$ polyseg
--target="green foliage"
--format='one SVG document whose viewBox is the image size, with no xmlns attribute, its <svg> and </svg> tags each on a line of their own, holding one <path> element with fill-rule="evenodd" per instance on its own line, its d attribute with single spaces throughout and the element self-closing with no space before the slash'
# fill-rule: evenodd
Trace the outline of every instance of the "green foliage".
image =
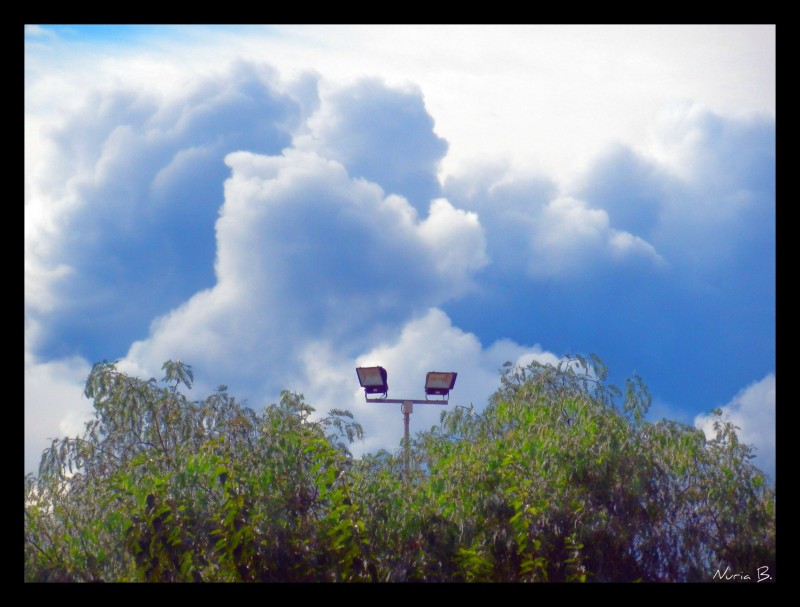
<svg viewBox="0 0 800 607">
<path fill-rule="evenodd" d="M 165 362 L 163 379 L 140 380 L 119 372 L 114 363 L 97 363 L 88 377 L 85 394 L 94 400 L 95 414 L 81 437 L 57 439 L 43 454 L 38 476 L 25 476 L 25 581 L 145 581 L 190 582 L 321 581 L 325 582 L 480 581 L 710 581 L 716 569 L 752 572 L 765 565 L 775 572 L 775 487 L 749 462 L 753 454 L 717 412 L 716 438 L 707 442 L 701 431 L 673 421 L 645 422 L 650 397 L 638 376 L 627 381 L 625 393 L 605 383 L 606 369 L 597 357 L 577 357 L 553 367 L 534 363 L 526 367 L 505 366 L 499 388 L 483 411 L 457 406 L 443 412 L 440 423 L 412 440 L 410 476 L 404 477 L 403 454 L 383 451 L 354 459 L 346 446 L 364 434 L 349 412 L 335 409 L 321 418 L 299 393 L 284 392 L 279 401 L 258 412 L 235 401 L 223 386 L 205 400 L 189 402 L 180 389 L 193 385 L 192 367 L 180 362 Z"/>
</svg>

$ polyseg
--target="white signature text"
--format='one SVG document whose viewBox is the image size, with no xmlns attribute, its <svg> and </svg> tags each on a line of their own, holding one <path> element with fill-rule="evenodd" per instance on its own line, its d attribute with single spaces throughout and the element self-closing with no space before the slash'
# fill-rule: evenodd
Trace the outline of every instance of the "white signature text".
<svg viewBox="0 0 800 607">
<path fill-rule="evenodd" d="M 729 565 L 723 572 L 718 569 L 715 572 L 712 579 L 718 579 L 728 581 L 752 581 L 753 579 L 750 574 L 743 572 L 734 573 L 730 571 Z M 768 573 L 769 569 L 768 566 L 762 566 L 756 569 L 756 575 L 755 579 L 756 583 L 772 579 L 772 576 Z"/>
</svg>

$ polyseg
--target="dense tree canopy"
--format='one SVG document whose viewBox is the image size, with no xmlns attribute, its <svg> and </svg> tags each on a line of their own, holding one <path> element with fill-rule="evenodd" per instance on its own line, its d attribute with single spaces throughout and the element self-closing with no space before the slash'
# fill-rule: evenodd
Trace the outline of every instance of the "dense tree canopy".
<svg viewBox="0 0 800 607">
<path fill-rule="evenodd" d="M 673 421 L 645 421 L 650 399 L 640 378 L 628 379 L 625 392 L 605 383 L 605 369 L 599 359 L 576 357 L 558 365 L 505 366 L 498 390 L 480 413 L 470 406 L 443 411 L 440 424 L 415 436 L 410 445 L 411 473 L 404 479 L 402 453 L 381 452 L 354 459 L 347 444 L 362 437 L 362 429 L 347 411 L 335 410 L 319 417 L 300 394 L 289 392 L 259 413 L 230 397 L 224 385 L 205 400 L 190 402 L 180 390 L 193 382 L 191 367 L 179 362 L 165 362 L 162 382 L 132 378 L 105 361 L 94 366 L 85 386 L 96 412 L 81 437 L 57 439 L 43 454 L 38 476 L 25 476 L 25 581 L 599 581 L 713 581 L 715 571 L 744 572 L 755 579 L 757 570 L 775 572 L 775 486 L 750 463 L 751 449 L 738 441 L 734 427 L 718 416 L 716 439 L 707 441 L 701 430 Z"/>
</svg>

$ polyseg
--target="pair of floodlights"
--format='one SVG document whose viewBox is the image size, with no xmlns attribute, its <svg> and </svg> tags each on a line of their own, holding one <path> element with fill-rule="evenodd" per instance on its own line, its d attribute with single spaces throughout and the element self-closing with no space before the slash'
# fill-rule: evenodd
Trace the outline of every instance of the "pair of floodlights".
<svg viewBox="0 0 800 607">
<path fill-rule="evenodd" d="M 387 372 L 383 367 L 376 366 L 374 367 L 360 367 L 356 369 L 361 387 L 364 388 L 366 400 L 371 402 L 378 400 L 382 402 L 387 402 L 388 389 Z M 426 398 L 430 396 L 441 396 L 447 399 L 456 382 L 457 372 L 428 372 L 426 376 L 425 389 Z M 382 399 L 369 399 L 370 394 L 382 394 Z"/>
</svg>

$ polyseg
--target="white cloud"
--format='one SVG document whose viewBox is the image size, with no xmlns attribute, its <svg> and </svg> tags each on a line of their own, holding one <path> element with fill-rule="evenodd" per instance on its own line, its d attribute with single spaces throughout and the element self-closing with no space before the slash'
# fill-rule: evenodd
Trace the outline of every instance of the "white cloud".
<svg viewBox="0 0 800 607">
<path fill-rule="evenodd" d="M 638 255 L 644 258 L 648 258 L 658 265 L 665 263 L 663 259 L 656 251 L 654 247 L 641 238 L 628 232 L 616 230 L 612 230 L 609 235 L 608 242 L 611 256 L 617 259 L 623 259 Z"/>
<path fill-rule="evenodd" d="M 531 279 L 566 281 L 602 272 L 617 272 L 621 269 L 634 267 L 648 271 L 666 267 L 665 260 L 652 244 L 637 235 L 613 225 L 606 210 L 592 207 L 586 200 L 576 197 L 554 195 L 557 191 L 554 183 L 543 177 L 510 170 L 502 165 L 475 165 L 470 172 L 462 177 L 450 177 L 445 181 L 444 192 L 454 204 L 477 213 L 486 233 L 487 249 L 493 271 L 520 278 L 520 273 Z"/>
<path fill-rule="evenodd" d="M 36 262 L 32 251 L 26 249 L 25 272 L 25 307 L 37 312 L 46 313 L 55 311 L 57 307 L 57 299 L 53 292 L 59 283 L 73 274 L 73 269 L 64 263 L 51 267 Z"/>
<path fill-rule="evenodd" d="M 240 62 L 230 65 L 223 74 L 203 76 L 173 95 L 162 95 L 154 86 L 91 88 L 74 98 L 77 109 L 40 116 L 38 110 L 26 107 L 26 126 L 34 136 L 26 145 L 26 187 L 25 216 L 26 313 L 34 314 L 45 329 L 45 348 L 76 332 L 105 342 L 98 358 L 122 354 L 130 345 L 133 336 L 141 337 L 152 320 L 213 283 L 214 226 L 223 197 L 223 184 L 228 172 L 223 159 L 230 150 L 241 149 L 275 154 L 291 142 L 291 133 L 303 120 L 301 104 L 276 90 L 274 71 L 265 66 Z M 304 102 L 312 106 L 313 91 L 303 91 Z M 38 100 L 39 91 L 25 95 Z"/>
<path fill-rule="evenodd" d="M 487 235 L 487 251 L 493 263 L 510 272 L 525 272 L 529 278 L 567 280 L 580 276 L 631 269 L 647 272 L 671 268 L 677 272 L 704 272 L 715 281 L 722 275 L 721 264 L 746 264 L 747 249 L 766 255 L 774 244 L 775 172 L 775 121 L 762 115 L 728 119 L 699 104 L 681 103 L 666 107 L 651 134 L 650 147 L 644 151 L 621 145 L 611 145 L 583 178 L 583 185 L 571 195 L 558 195 L 554 182 L 534 174 L 511 170 L 499 163 L 472 167 L 466 174 L 447 178 L 443 191 L 455 205 L 478 213 Z"/>
<path fill-rule="evenodd" d="M 774 372 L 748 386 L 735 395 L 731 401 L 721 408 L 723 417 L 739 428 L 737 432 L 740 441 L 755 448 L 753 463 L 775 478 L 776 450 L 776 386 Z M 694 426 L 703 430 L 709 440 L 717 436 L 713 426 L 714 416 L 702 414 L 695 417 Z"/>
<path fill-rule="evenodd" d="M 547 203 L 532 221 L 533 232 L 531 236 L 532 257 L 529 263 L 529 272 L 534 276 L 561 277 L 585 273 L 600 262 L 625 262 L 629 260 L 642 260 L 654 267 L 661 265 L 665 262 L 652 246 L 642 239 L 627 232 L 616 230 L 610 224 L 608 215 L 604 210 L 590 208 L 584 201 L 569 197 L 560 197 Z"/>
<path fill-rule="evenodd" d="M 484 237 L 477 214 L 454 208 L 446 199 L 440 198 L 431 203 L 429 216 L 421 224 L 419 230 L 420 237 L 430 248 L 435 259 L 435 267 L 441 275 L 468 276 L 471 271 L 478 270 L 489 262 L 484 252 L 485 246 Z"/>
<path fill-rule="evenodd" d="M 647 237 L 668 259 L 689 264 L 712 275 L 719 272 L 720 263 L 742 265 L 735 257 L 747 258 L 746 250 L 768 246 L 774 247 L 776 134 L 774 119 L 764 115 L 735 119 L 725 118 L 696 103 L 670 105 L 662 112 L 654 128 L 650 147 L 644 156 L 653 160 L 658 169 L 660 185 L 652 189 L 662 192 L 657 210 L 657 223 Z M 628 187 L 641 187 L 641 182 L 634 185 L 629 182 Z"/>
<path fill-rule="evenodd" d="M 663 104 L 655 115 L 647 130 L 647 137 L 638 151 L 647 157 L 654 160 L 674 174 L 689 182 L 703 181 L 710 172 L 719 182 L 719 186 L 725 188 L 742 179 L 740 172 L 752 163 L 754 153 L 761 153 L 762 141 L 750 141 L 754 146 L 752 150 L 741 149 L 742 137 L 752 137 L 760 127 L 774 124 L 774 117 L 765 112 L 735 117 L 725 116 L 698 102 L 678 101 Z"/>
</svg>

